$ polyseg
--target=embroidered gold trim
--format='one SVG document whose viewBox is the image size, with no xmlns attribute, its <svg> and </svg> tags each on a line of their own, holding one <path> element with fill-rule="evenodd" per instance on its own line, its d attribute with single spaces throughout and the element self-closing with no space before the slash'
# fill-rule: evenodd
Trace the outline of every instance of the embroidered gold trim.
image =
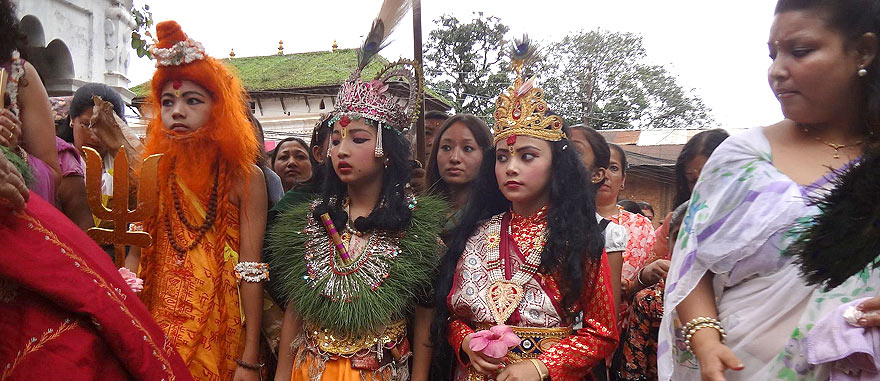
<svg viewBox="0 0 880 381">
<path fill-rule="evenodd" d="M 306 323 L 307 344 L 315 351 L 345 357 L 350 357 L 362 351 L 374 348 L 379 349 L 385 347 L 392 348 L 406 336 L 406 320 L 400 320 L 374 332 L 358 335 L 341 332 L 335 332 L 312 323 Z"/>
<path fill-rule="evenodd" d="M 18 352 L 14 360 L 10 363 L 5 365 L 3 373 L 0 376 L 0 380 L 6 380 L 23 359 L 30 354 L 39 350 L 46 344 L 56 339 L 64 333 L 72 329 L 78 325 L 78 322 L 67 319 L 56 329 L 50 328 L 43 333 L 40 338 L 32 337 L 27 343 L 23 349 Z"/>
</svg>

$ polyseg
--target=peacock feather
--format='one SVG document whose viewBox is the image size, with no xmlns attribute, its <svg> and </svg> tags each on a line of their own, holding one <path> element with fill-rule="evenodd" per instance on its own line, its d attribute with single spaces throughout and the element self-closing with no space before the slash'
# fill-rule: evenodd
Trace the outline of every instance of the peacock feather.
<svg viewBox="0 0 880 381">
<path fill-rule="evenodd" d="M 368 65 L 371 60 L 387 45 L 386 39 L 402 19 L 411 6 L 411 0 L 385 0 L 376 19 L 373 22 L 370 30 L 363 44 L 358 50 L 358 69 L 361 70 Z"/>
<path fill-rule="evenodd" d="M 520 40 L 515 38 L 510 50 L 509 54 L 511 61 L 511 65 L 518 74 L 521 71 L 523 67 L 527 66 L 532 63 L 533 63 L 537 56 L 537 46 L 531 42 L 527 34 L 524 34 Z"/>
</svg>

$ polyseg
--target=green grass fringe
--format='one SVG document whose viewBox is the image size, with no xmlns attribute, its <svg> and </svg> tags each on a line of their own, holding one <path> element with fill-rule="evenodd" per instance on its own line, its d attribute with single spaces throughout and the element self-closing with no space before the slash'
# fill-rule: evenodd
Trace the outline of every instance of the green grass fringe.
<svg viewBox="0 0 880 381">
<path fill-rule="evenodd" d="M 371 332 L 397 320 L 405 318 L 413 309 L 417 300 L 422 299 L 429 293 L 436 273 L 436 268 L 443 250 L 438 240 L 448 207 L 446 202 L 435 196 L 417 197 L 418 202 L 409 229 L 400 241 L 400 253 L 390 268 L 388 278 L 377 290 L 372 291 L 368 285 L 362 285 L 355 298 L 349 302 L 333 301 L 321 294 L 325 282 L 319 282 L 314 289 L 302 278 L 306 274 L 305 253 L 305 243 L 310 237 L 301 233 L 306 226 L 311 203 L 305 201 L 282 212 L 267 234 L 268 249 L 273 253 L 270 262 L 270 272 L 275 280 L 276 290 L 282 299 L 287 301 L 304 320 L 332 330 L 355 334 Z"/>
</svg>

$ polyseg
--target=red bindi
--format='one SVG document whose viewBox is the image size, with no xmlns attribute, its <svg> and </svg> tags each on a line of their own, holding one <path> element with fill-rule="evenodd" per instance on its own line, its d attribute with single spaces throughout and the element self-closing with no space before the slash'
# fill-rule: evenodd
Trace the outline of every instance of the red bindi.
<svg viewBox="0 0 880 381">
<path fill-rule="evenodd" d="M 508 145 L 508 146 L 512 146 L 516 143 L 517 137 L 517 135 L 511 135 L 506 138 L 506 141 Z"/>
<path fill-rule="evenodd" d="M 176 90 L 181 88 L 182 86 L 182 81 L 180 80 L 174 80 L 172 84 L 173 89 L 175 89 Z"/>
</svg>

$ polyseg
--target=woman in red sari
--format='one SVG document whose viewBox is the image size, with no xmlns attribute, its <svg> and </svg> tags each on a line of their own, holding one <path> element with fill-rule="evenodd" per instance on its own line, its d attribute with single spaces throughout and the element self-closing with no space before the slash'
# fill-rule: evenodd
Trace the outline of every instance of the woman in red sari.
<svg viewBox="0 0 880 381">
<path fill-rule="evenodd" d="M 180 357 L 166 342 L 162 332 L 104 252 L 85 233 L 47 202 L 27 189 L 24 179 L 28 177 L 26 164 L 4 148 L 0 160 L 0 254 L 0 338 L 0 380 L 129 380 L 192 380 Z"/>
<path fill-rule="evenodd" d="M 449 249 L 442 261 L 436 292 L 437 315 L 432 329 L 435 346 L 434 378 L 462 380 L 581 380 L 587 377 L 591 368 L 606 358 L 616 347 L 618 340 L 608 261 L 603 249 L 603 239 L 595 216 L 594 195 L 588 174 L 566 133 L 560 116 L 547 114 L 542 90 L 517 75 L 516 81 L 497 101 L 494 148 L 487 151 L 470 200 L 453 235 Z M 517 335 L 520 343 L 494 357 L 487 351 L 475 351 L 470 345 L 478 333 L 497 325 L 508 325 Z"/>
</svg>

